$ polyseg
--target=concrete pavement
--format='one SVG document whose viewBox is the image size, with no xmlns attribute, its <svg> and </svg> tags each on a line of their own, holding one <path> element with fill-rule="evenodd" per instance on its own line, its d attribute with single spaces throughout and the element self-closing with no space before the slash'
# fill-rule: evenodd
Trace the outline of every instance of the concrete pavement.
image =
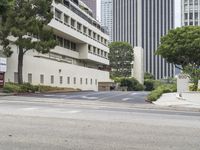
<svg viewBox="0 0 200 150">
<path fill-rule="evenodd" d="M 22 97 L 5 97 L 4 100 L 0 99 L 0 149 L 5 150 L 86 150 L 151 150 L 195 150 L 199 149 L 200 145 L 199 141 L 200 137 L 200 112 L 189 112 L 169 110 L 160 110 L 131 108 L 127 107 L 121 103 L 117 104 L 123 105 L 123 109 L 119 108 L 115 108 L 111 105 L 105 107 L 99 106 L 99 103 L 92 103 L 92 101 L 82 101 L 83 106 L 75 102 L 74 104 L 62 103 L 62 101 L 54 98 L 54 103 L 47 103 L 53 99 L 48 98 Z M 126 106 L 131 105 L 126 103 Z M 27 99 L 31 99 L 28 102 Z"/>
<path fill-rule="evenodd" d="M 157 101 L 153 102 L 155 104 L 160 106 L 164 106 L 179 107 L 191 108 L 195 108 L 200 110 L 200 92 L 189 92 L 187 93 L 182 93 L 182 97 L 180 98 L 177 93 L 167 93 L 162 95 Z"/>
</svg>

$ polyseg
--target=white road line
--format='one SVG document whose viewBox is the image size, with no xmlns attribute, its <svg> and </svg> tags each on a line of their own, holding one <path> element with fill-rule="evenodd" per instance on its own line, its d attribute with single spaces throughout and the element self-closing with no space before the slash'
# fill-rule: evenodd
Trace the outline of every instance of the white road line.
<svg viewBox="0 0 200 150">
<path fill-rule="evenodd" d="M 67 113 L 72 114 L 78 113 L 82 112 L 77 110 L 73 110 L 71 111 L 67 111 Z"/>
<path fill-rule="evenodd" d="M 28 108 L 22 108 L 21 110 L 29 111 L 36 110 L 39 108 L 30 107 Z"/>
<path fill-rule="evenodd" d="M 137 95 L 139 93 L 131 93 L 131 95 Z"/>
<path fill-rule="evenodd" d="M 127 101 L 131 99 L 132 98 L 123 98 L 122 101 Z"/>
<path fill-rule="evenodd" d="M 82 98 L 92 100 L 98 99 L 98 97 L 92 97 L 82 96 Z"/>
</svg>

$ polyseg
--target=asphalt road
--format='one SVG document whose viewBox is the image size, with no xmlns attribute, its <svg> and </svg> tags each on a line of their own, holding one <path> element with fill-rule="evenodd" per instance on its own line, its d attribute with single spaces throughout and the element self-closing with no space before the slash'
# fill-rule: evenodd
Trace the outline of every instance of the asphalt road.
<svg viewBox="0 0 200 150">
<path fill-rule="evenodd" d="M 49 98 L 33 97 L 15 97 L 0 97 L 0 150 L 198 150 L 200 147 L 200 112 L 190 112 L 170 110 L 154 109 L 130 108 L 126 104 L 120 103 L 114 107 L 115 102 L 109 105 L 101 105 L 102 101 L 79 101 L 63 103 L 65 100 Z"/>
<path fill-rule="evenodd" d="M 94 92 L 90 91 L 92 92 L 80 92 L 64 93 L 46 94 L 32 94 L 27 96 L 34 97 L 49 98 L 53 98 L 71 100 L 83 100 L 108 102 L 126 103 L 144 104 L 148 103 L 145 101 L 147 98 L 148 92 L 123 92 L 119 91 L 103 92 Z"/>
</svg>

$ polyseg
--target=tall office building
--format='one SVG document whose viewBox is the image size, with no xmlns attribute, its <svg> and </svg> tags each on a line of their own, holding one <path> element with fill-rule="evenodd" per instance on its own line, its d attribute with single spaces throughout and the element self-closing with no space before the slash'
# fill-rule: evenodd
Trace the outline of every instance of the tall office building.
<svg viewBox="0 0 200 150">
<path fill-rule="evenodd" d="M 93 17 L 96 18 L 96 12 L 97 4 L 97 0 L 81 0 L 88 6 L 90 7 L 88 8 L 91 8 L 93 13 Z"/>
<path fill-rule="evenodd" d="M 200 25 L 200 0 L 181 0 L 181 15 L 182 13 L 181 18 L 182 18 L 181 20 L 181 24 L 182 26 L 193 25 Z"/>
<path fill-rule="evenodd" d="M 156 49 L 158 48 L 161 37 L 166 34 L 170 29 L 174 28 L 174 0 L 113 0 L 113 41 L 125 41 L 131 43 L 133 47 L 142 47 L 144 50 L 144 71 L 154 74 L 157 79 L 174 76 L 174 65 L 168 63 L 163 59 L 159 56 L 156 56 L 155 53 Z"/>
<path fill-rule="evenodd" d="M 108 27 L 107 28 L 109 33 L 110 41 L 112 41 L 113 24 L 112 21 L 113 23 L 113 11 L 112 0 L 101 0 L 101 18 L 102 26 Z"/>
</svg>

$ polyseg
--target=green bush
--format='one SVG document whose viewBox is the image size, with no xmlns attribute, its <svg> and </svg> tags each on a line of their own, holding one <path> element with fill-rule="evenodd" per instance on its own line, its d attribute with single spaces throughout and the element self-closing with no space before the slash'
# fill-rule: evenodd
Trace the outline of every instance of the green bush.
<svg viewBox="0 0 200 150">
<path fill-rule="evenodd" d="M 145 89 L 143 90 L 148 91 L 152 91 L 156 89 L 157 87 L 162 85 L 162 83 L 158 80 L 147 79 L 144 81 L 144 85 Z"/>
<path fill-rule="evenodd" d="M 25 93 L 28 92 L 30 93 L 38 91 L 38 87 L 30 84 L 31 83 L 25 83 L 21 85 L 19 85 L 21 89 L 21 92 Z"/>
<path fill-rule="evenodd" d="M 130 91 L 140 91 L 144 90 L 144 86 L 138 82 L 135 78 L 123 78 L 122 80 L 121 78 L 120 86 L 123 87 L 127 87 L 127 90 Z"/>
<path fill-rule="evenodd" d="M 190 85 L 189 88 L 190 91 L 197 91 L 198 89 L 198 85 L 192 84 L 194 85 Z"/>
<path fill-rule="evenodd" d="M 147 80 L 154 80 L 155 79 L 154 75 L 153 75 L 150 73 L 145 73 L 144 75 L 144 79 Z"/>
<path fill-rule="evenodd" d="M 155 101 L 161 97 L 163 95 L 161 94 L 175 92 L 177 91 L 176 85 L 174 84 L 166 84 L 164 85 L 159 86 L 148 95 L 148 100 L 151 101 Z"/>
<path fill-rule="evenodd" d="M 154 86 L 154 80 L 150 80 L 148 79 L 144 81 L 144 83 L 145 89 L 143 90 L 147 91 L 151 91 L 155 89 Z"/>
<path fill-rule="evenodd" d="M 3 88 L 3 92 L 8 93 L 20 93 L 21 91 L 21 90 L 20 86 L 19 86 L 15 84 L 9 83 L 10 84 L 5 84 L 5 86 Z"/>
</svg>

